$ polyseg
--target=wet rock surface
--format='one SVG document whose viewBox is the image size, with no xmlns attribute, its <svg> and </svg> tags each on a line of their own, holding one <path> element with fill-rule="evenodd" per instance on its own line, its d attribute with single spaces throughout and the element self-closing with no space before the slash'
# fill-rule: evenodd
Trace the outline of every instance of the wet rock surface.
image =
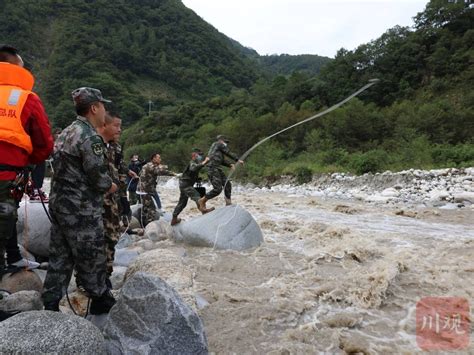
<svg viewBox="0 0 474 355">
<path fill-rule="evenodd" d="M 263 237 L 260 228 L 250 213 L 240 206 L 234 205 L 225 207 L 195 218 L 189 221 L 184 221 L 173 227 L 173 240 L 194 246 L 210 247 L 218 249 L 243 250 L 259 246 L 263 241 Z"/>
<path fill-rule="evenodd" d="M 121 291 L 117 304 L 113 308 L 104 327 L 104 332 L 108 354 L 121 354 L 126 353 L 149 354 L 208 354 L 207 343 L 202 322 L 196 313 L 187 305 L 181 299 L 174 289 L 158 277 L 142 272 L 138 272 L 128 279 Z"/>
</svg>

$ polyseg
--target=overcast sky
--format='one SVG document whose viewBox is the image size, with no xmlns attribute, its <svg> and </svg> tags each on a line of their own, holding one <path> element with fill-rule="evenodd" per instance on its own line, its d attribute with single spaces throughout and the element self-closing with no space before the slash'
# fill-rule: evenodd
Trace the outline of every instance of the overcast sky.
<svg viewBox="0 0 474 355">
<path fill-rule="evenodd" d="M 269 0 L 182 0 L 185 5 L 193 10 L 201 17 L 221 32 L 238 41 L 243 45 L 255 49 L 260 55 L 271 54 L 315 54 L 333 57 L 341 47 L 351 50 L 362 44 L 377 38 L 388 29 L 396 25 L 407 26 L 413 26 L 413 17 L 424 9 L 429 0 Z"/>
</svg>

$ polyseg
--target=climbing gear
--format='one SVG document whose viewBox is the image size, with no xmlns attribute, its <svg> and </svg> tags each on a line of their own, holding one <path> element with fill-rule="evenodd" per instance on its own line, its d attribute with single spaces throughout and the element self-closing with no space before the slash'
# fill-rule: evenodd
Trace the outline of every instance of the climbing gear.
<svg viewBox="0 0 474 355">
<path fill-rule="evenodd" d="M 194 187 L 194 188 L 199 194 L 201 198 L 205 196 L 206 192 L 206 188 L 202 186 L 202 183 L 199 179 Z"/>
</svg>

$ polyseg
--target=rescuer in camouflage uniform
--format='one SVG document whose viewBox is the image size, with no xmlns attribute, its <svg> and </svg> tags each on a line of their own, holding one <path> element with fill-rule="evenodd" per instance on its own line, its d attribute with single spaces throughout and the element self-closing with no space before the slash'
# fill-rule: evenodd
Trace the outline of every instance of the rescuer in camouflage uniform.
<svg viewBox="0 0 474 355">
<path fill-rule="evenodd" d="M 113 266 L 115 251 L 115 246 L 119 239 L 121 233 L 120 216 L 122 198 L 124 193 L 126 194 L 126 188 L 125 181 L 128 170 L 124 165 L 121 147 L 118 142 L 121 132 L 121 120 L 116 114 L 112 114 L 107 112 L 105 118 L 105 125 L 96 130 L 106 142 L 106 154 L 109 174 L 114 182 L 119 188 L 118 192 L 104 194 L 104 211 L 103 215 L 104 229 L 104 233 L 106 245 L 107 267 L 107 274 L 109 278 L 113 271 Z"/>
<path fill-rule="evenodd" d="M 176 174 L 166 169 L 166 166 L 161 165 L 161 156 L 156 153 L 151 156 L 151 161 L 144 165 L 140 173 L 140 180 L 139 184 L 141 193 L 147 193 L 141 195 L 142 206 L 141 221 L 143 228 L 152 221 L 157 219 L 157 212 L 155 204 L 160 208 L 161 206 L 156 189 L 158 176 L 163 175 L 175 176 Z"/>
<path fill-rule="evenodd" d="M 208 163 L 209 159 L 207 156 L 204 160 L 202 150 L 195 148 L 192 151 L 192 159 L 179 179 L 179 183 L 180 195 L 178 203 L 173 212 L 173 217 L 171 221 L 171 225 L 179 224 L 181 220 L 178 216 L 186 206 L 189 198 L 196 202 L 198 209 L 204 214 L 214 210 L 214 208 L 203 210 L 202 211 L 197 201 L 200 199 L 200 195 L 197 190 L 193 186 L 198 181 L 200 170 Z"/>
<path fill-rule="evenodd" d="M 211 199 L 219 195 L 222 191 L 227 179 L 226 176 L 221 167 L 223 165 L 233 169 L 234 165 L 225 159 L 226 156 L 234 160 L 235 162 L 243 164 L 244 162 L 238 158 L 238 156 L 231 152 L 228 146 L 229 141 L 224 135 L 218 135 L 215 141 L 211 146 L 208 153 L 209 161 L 207 165 L 208 177 L 213 187 L 214 188 L 210 191 L 198 201 L 200 208 L 206 209 L 206 202 Z M 231 205 L 231 183 L 229 180 L 225 186 L 225 190 L 224 192 L 226 205 Z"/>
<path fill-rule="evenodd" d="M 132 157 L 128 166 L 129 172 L 127 180 L 127 183 L 129 195 L 129 202 L 132 206 L 138 202 L 138 197 L 136 192 L 138 184 L 140 172 L 144 163 L 139 159 L 138 155 L 134 154 Z"/>
<path fill-rule="evenodd" d="M 114 192 L 118 189 L 108 174 L 105 159 L 105 148 L 103 140 L 96 132 L 96 128 L 104 126 L 105 114 L 104 99 L 100 91 L 96 89 L 83 87 L 73 91 L 72 95 L 78 116 L 74 122 L 62 131 L 55 143 L 53 158 L 54 177 L 50 197 L 49 208 L 52 220 L 48 270 L 43 289 L 43 300 L 46 310 L 59 311 L 59 302 L 68 286 L 74 268 L 76 269 L 79 282 L 92 299 L 90 310 L 91 314 L 108 313 L 115 301 L 106 285 L 106 265 L 105 244 L 102 215 L 104 202 L 103 197 L 106 192 Z"/>
</svg>

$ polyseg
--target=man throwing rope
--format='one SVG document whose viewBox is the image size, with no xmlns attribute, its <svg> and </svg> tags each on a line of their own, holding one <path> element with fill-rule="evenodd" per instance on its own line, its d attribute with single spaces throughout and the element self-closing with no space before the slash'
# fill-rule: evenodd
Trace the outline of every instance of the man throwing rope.
<svg viewBox="0 0 474 355">
<path fill-rule="evenodd" d="M 215 142 L 211 145 L 208 155 L 209 159 L 207 166 L 209 179 L 213 187 L 214 188 L 210 191 L 198 201 L 200 211 L 201 210 L 206 210 L 206 202 L 211 199 L 219 195 L 224 188 L 225 201 L 226 205 L 231 205 L 231 182 L 227 180 L 226 176 L 221 167 L 222 166 L 227 166 L 234 170 L 234 164 L 227 161 L 224 157 L 229 157 L 237 163 L 244 164 L 244 161 L 239 160 L 238 156 L 231 152 L 228 146 L 229 140 L 223 135 L 218 135 Z"/>
</svg>

